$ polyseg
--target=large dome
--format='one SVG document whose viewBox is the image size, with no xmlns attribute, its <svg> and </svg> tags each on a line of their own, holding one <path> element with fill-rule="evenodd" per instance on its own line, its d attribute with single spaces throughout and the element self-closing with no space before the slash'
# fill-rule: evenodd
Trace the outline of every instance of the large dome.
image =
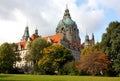
<svg viewBox="0 0 120 81">
<path fill-rule="evenodd" d="M 62 25 L 62 24 L 63 23 L 61 19 L 58 24 L 58 27 Z"/>
<path fill-rule="evenodd" d="M 67 19 L 60 20 L 58 24 L 58 26 L 61 26 L 63 24 L 67 26 L 71 26 L 75 24 L 75 22 L 70 18 L 65 18 Z"/>
<path fill-rule="evenodd" d="M 64 24 L 69 26 L 70 25 L 74 25 L 75 22 L 71 19 L 69 18 L 65 18 L 67 19 L 63 20 Z"/>
</svg>

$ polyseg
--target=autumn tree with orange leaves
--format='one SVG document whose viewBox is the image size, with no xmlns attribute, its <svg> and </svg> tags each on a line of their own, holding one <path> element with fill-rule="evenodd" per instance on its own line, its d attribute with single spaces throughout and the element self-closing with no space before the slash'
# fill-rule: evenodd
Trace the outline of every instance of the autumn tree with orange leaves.
<svg viewBox="0 0 120 81">
<path fill-rule="evenodd" d="M 108 67 L 110 63 L 109 59 L 108 58 L 105 54 L 100 51 L 94 50 L 95 51 L 91 51 L 87 52 L 84 56 L 83 55 L 79 62 L 77 62 L 77 69 L 78 71 L 82 71 L 88 74 L 93 75 L 103 75 L 109 68 Z"/>
</svg>

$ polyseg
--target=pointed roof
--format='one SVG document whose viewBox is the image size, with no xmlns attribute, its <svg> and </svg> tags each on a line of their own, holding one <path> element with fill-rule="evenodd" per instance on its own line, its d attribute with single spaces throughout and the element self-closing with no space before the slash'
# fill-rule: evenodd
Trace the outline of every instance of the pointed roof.
<svg viewBox="0 0 120 81">
<path fill-rule="evenodd" d="M 57 26 L 59 27 L 63 25 L 63 24 L 67 26 L 71 26 L 76 24 L 75 23 L 71 18 L 67 4 L 66 7 L 63 18 L 64 19 L 60 20 Z"/>
<path fill-rule="evenodd" d="M 64 14 L 63 19 L 70 18 L 71 18 L 68 7 L 68 5 L 66 5 L 66 8 Z"/>
<path fill-rule="evenodd" d="M 22 40 L 25 41 L 27 41 L 29 37 L 29 29 L 28 24 L 25 28 L 25 29 Z"/>
<path fill-rule="evenodd" d="M 94 40 L 94 34 L 92 32 L 92 40 Z"/>
<path fill-rule="evenodd" d="M 35 31 L 35 35 L 38 35 L 38 29 L 36 27 Z"/>
<path fill-rule="evenodd" d="M 27 25 L 24 32 L 24 36 L 26 37 L 29 37 L 29 27 Z"/>
</svg>

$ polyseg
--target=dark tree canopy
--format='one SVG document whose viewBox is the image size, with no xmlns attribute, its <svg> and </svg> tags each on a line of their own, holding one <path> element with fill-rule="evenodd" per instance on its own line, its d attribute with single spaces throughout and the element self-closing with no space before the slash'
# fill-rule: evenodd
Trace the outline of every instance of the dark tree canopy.
<svg viewBox="0 0 120 81">
<path fill-rule="evenodd" d="M 16 58 L 15 54 L 11 45 L 7 43 L 3 43 L 0 47 L 0 74 L 1 72 L 4 73 L 8 73 L 13 69 L 13 65 L 16 60 Z"/>
<path fill-rule="evenodd" d="M 120 74 L 120 23 L 118 22 L 111 22 L 107 28 L 106 31 L 107 32 L 103 34 L 101 44 L 101 49 L 110 59 L 112 63 L 111 68 L 112 66 L 112 70 L 113 70 L 118 74 Z"/>
</svg>

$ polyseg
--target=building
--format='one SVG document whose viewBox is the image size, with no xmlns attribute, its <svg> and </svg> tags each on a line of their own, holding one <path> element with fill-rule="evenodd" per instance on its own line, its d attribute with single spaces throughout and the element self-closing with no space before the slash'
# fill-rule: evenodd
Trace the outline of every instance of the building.
<svg viewBox="0 0 120 81">
<path fill-rule="evenodd" d="M 25 57 L 28 53 L 29 55 L 28 45 L 30 41 L 32 41 L 37 38 L 41 36 L 38 35 L 38 30 L 36 29 L 34 34 L 32 34 L 31 38 L 29 35 L 29 27 L 27 26 L 26 25 L 24 33 L 20 42 L 16 43 L 18 48 L 17 47 L 17 52 L 15 53 L 18 53 L 20 55 L 21 61 L 17 61 L 15 67 L 21 68 L 24 72 L 27 72 L 28 68 L 27 70 L 28 66 L 30 68 L 32 66 L 32 62 L 29 62 L 25 60 Z"/>
<path fill-rule="evenodd" d="M 70 50 L 76 61 L 80 59 L 80 52 L 81 48 L 80 50 L 81 40 L 79 36 L 79 29 L 77 27 L 77 23 L 76 25 L 75 21 L 73 21 L 70 15 L 69 10 L 66 6 L 66 8 L 64 14 L 63 19 L 59 21 L 59 22 L 56 29 L 56 34 L 62 34 L 63 36 L 60 43 Z"/>
<path fill-rule="evenodd" d="M 81 47 L 82 49 L 93 46 L 95 43 L 94 34 L 92 32 L 92 38 L 90 40 L 89 37 L 86 33 L 85 40 L 82 44 Z"/>
<path fill-rule="evenodd" d="M 65 46 L 68 50 L 70 50 L 71 53 L 74 57 L 76 62 L 77 61 L 80 59 L 81 44 L 81 40 L 79 36 L 79 29 L 77 28 L 77 24 L 72 19 L 69 12 L 69 9 L 66 7 L 63 17 L 58 23 L 56 30 L 56 34 L 54 35 L 43 37 L 39 36 L 38 34 L 38 30 L 36 29 L 34 34 L 32 34 L 31 38 L 29 35 L 29 30 L 28 26 L 26 27 L 21 41 L 17 43 L 18 47 L 18 51 L 17 52 L 19 53 L 22 60 L 21 61 L 16 63 L 16 67 L 23 68 L 23 69 L 27 66 L 32 66 L 32 63 L 31 62 L 27 62 L 25 59 L 25 56 L 29 53 L 28 46 L 29 42 L 34 40 L 35 39 L 39 37 L 43 38 L 48 42 L 49 42 L 53 45 L 61 45 Z M 92 40 L 89 40 L 89 36 L 87 34 L 85 38 L 85 44 L 84 42 L 82 46 L 84 47 L 91 46 L 91 43 L 94 44 L 94 36 L 93 34 L 92 42 L 89 42 Z"/>
<path fill-rule="evenodd" d="M 56 31 L 56 35 L 55 35 L 44 37 L 46 41 L 51 42 L 53 46 L 54 45 L 56 44 L 65 46 L 69 51 L 70 49 L 70 51 L 74 57 L 77 62 L 80 58 L 80 54 L 81 46 L 80 48 L 81 42 L 81 40 L 79 36 L 79 31 L 75 22 L 76 21 L 73 21 L 70 15 L 69 10 L 70 9 L 66 8 L 64 14 L 63 19 L 60 20 L 57 26 Z"/>
</svg>

